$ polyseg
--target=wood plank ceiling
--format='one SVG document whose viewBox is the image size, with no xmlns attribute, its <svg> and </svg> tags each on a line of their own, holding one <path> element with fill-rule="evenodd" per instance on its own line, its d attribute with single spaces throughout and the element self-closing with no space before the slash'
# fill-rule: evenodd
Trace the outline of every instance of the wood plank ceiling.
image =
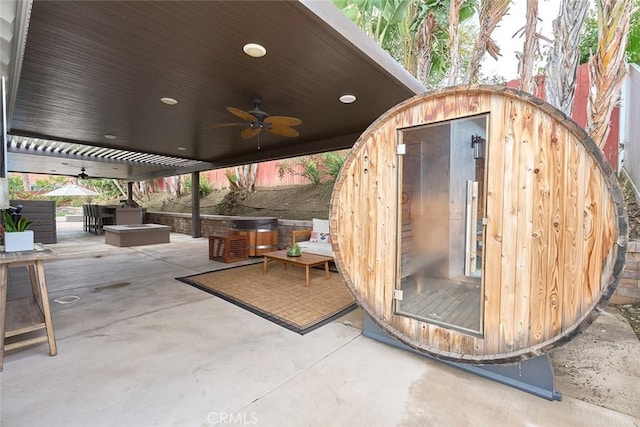
<svg viewBox="0 0 640 427">
<path fill-rule="evenodd" d="M 190 169 L 208 169 L 350 147 L 360 135 L 382 112 L 425 89 L 327 1 L 35 1 L 32 6 L 16 99 L 9 99 L 10 135 L 50 140 L 201 161 Z M 208 125 L 242 121 L 225 110 L 228 106 L 251 111 L 251 100 L 257 97 L 263 100 L 262 109 L 273 115 L 297 116 L 303 123 L 295 128 L 301 135 L 294 138 L 279 137 L 263 131 L 253 139 L 240 138 L 241 127 L 204 128 Z M 60 155 L 43 163 L 24 152 L 12 170 L 77 175 L 78 165 L 95 160 L 75 155 L 72 163 Z M 158 170 L 137 169 L 131 166 L 120 170 L 104 168 L 99 175 L 142 179 L 147 176 L 177 173 L 182 169 L 166 164 Z M 244 43 L 261 43 L 267 50 L 266 56 L 254 59 L 242 53 Z M 342 104 L 337 98 L 346 93 L 358 96 L 353 104 Z M 163 96 L 178 100 L 172 107 L 159 102 Z"/>
</svg>

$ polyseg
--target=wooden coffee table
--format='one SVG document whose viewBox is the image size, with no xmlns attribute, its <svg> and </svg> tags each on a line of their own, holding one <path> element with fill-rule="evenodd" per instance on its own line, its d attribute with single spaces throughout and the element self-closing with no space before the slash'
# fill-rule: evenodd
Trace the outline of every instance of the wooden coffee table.
<svg viewBox="0 0 640 427">
<path fill-rule="evenodd" d="M 288 264 L 299 266 L 304 266 L 306 270 L 306 287 L 309 287 L 310 267 L 324 264 L 325 270 L 325 276 L 328 281 L 329 277 L 329 267 L 328 263 L 334 258 L 312 254 L 302 253 L 302 256 L 294 257 L 287 256 L 287 250 L 281 250 L 279 251 L 271 252 L 263 254 L 264 256 L 264 274 L 267 274 L 268 270 L 268 261 L 271 259 L 283 262 L 285 270 Z"/>
</svg>

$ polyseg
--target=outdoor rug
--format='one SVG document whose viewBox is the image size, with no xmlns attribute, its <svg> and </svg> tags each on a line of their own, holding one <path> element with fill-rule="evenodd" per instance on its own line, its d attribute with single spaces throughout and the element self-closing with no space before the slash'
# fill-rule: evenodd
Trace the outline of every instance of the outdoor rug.
<svg viewBox="0 0 640 427">
<path fill-rule="evenodd" d="M 262 263 L 253 265 L 236 267 L 183 277 L 176 279 L 212 294 L 297 333 L 304 334 L 328 323 L 352 310 L 356 307 L 353 297 L 338 274 L 330 271 L 330 279 L 325 279 L 325 270 L 312 268 L 310 274 L 310 287 L 305 287 L 305 268 L 290 266 L 285 270 L 281 262 L 270 262 L 268 273 L 264 276 Z"/>
</svg>

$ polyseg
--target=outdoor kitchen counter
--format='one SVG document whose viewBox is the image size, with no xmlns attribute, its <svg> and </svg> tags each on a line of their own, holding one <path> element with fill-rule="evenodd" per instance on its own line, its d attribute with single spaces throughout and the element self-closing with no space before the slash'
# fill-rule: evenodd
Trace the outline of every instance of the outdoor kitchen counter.
<svg viewBox="0 0 640 427">
<path fill-rule="evenodd" d="M 104 226 L 105 243 L 110 245 L 122 247 L 166 243 L 170 243 L 170 236 L 171 226 L 156 224 L 132 224 L 130 225 L 122 225 Z"/>
</svg>

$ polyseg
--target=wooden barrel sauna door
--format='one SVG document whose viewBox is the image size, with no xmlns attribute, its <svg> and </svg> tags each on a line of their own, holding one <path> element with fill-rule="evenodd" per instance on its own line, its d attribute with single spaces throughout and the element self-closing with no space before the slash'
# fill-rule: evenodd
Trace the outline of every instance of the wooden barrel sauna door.
<svg viewBox="0 0 640 427">
<path fill-rule="evenodd" d="M 580 127 L 544 101 L 505 87 L 475 86 L 450 88 L 417 96 L 387 111 L 358 139 L 336 182 L 331 203 L 330 228 L 337 267 L 362 308 L 383 330 L 411 347 L 440 358 L 471 363 L 497 363 L 529 357 L 569 339 L 589 325 L 614 292 L 625 260 L 627 224 L 618 180 L 603 155 Z"/>
</svg>

